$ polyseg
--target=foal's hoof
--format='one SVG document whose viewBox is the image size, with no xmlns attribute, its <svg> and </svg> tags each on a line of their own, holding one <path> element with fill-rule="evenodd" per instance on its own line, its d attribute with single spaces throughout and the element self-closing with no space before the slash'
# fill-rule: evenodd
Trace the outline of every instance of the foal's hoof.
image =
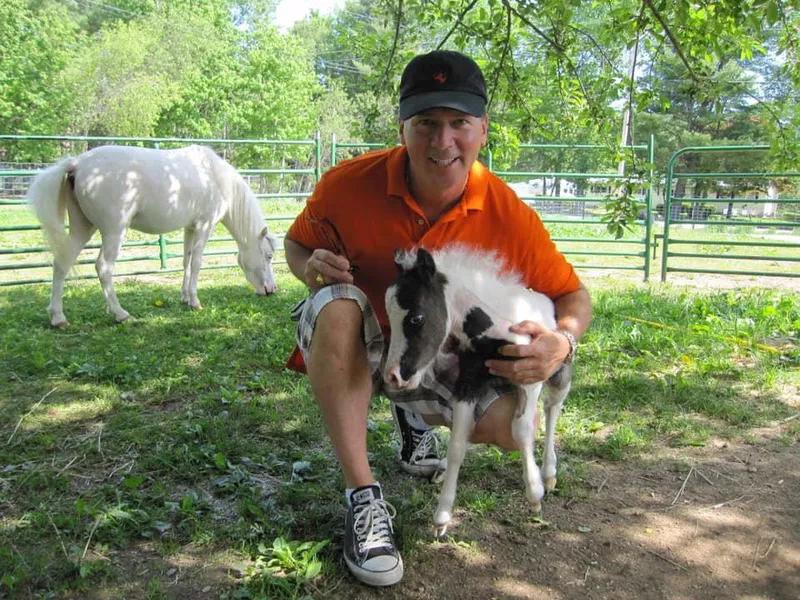
<svg viewBox="0 0 800 600">
<path fill-rule="evenodd" d="M 128 312 L 124 311 L 124 312 L 117 315 L 115 317 L 117 323 L 122 323 L 126 321 L 130 318 L 130 314 Z"/>
<path fill-rule="evenodd" d="M 440 525 L 436 526 L 435 534 L 437 539 L 440 540 L 445 537 L 448 525 L 447 523 Z"/>
<path fill-rule="evenodd" d="M 548 477 L 544 479 L 544 485 L 546 489 L 546 490 L 551 491 L 555 489 L 556 487 L 557 482 L 557 478 L 555 477 Z"/>
<path fill-rule="evenodd" d="M 431 476 L 430 481 L 434 484 L 440 484 L 444 481 L 446 474 L 446 465 L 444 469 L 440 466 Z"/>
<path fill-rule="evenodd" d="M 65 329 L 69 327 L 69 323 L 66 319 L 62 319 L 64 320 L 50 322 L 52 328 L 61 329 Z"/>
<path fill-rule="evenodd" d="M 198 302 L 194 304 L 190 303 L 189 304 L 190 309 L 194 310 L 195 311 L 201 311 L 202 309 L 202 307 L 200 303 Z"/>
</svg>

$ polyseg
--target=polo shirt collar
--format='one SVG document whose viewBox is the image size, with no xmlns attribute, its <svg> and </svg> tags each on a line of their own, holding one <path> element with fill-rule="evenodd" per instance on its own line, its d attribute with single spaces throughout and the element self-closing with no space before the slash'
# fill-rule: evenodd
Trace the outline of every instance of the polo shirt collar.
<svg viewBox="0 0 800 600">
<path fill-rule="evenodd" d="M 462 201 L 443 218 L 455 213 L 463 214 L 471 210 L 483 210 L 489 184 L 489 172 L 479 161 L 475 161 L 471 169 L 470 174 Z M 405 172 L 408 156 L 406 147 L 401 145 L 391 150 L 387 162 L 387 195 L 399 197 L 411 196 L 406 184 Z"/>
</svg>

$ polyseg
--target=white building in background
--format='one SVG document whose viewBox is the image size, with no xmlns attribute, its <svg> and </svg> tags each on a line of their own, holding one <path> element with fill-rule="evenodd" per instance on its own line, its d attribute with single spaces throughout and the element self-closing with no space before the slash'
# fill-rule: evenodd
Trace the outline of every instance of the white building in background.
<svg viewBox="0 0 800 600">
<path fill-rule="evenodd" d="M 510 182 L 508 185 L 516 192 L 518 196 L 547 196 L 555 198 L 576 198 L 577 186 L 575 182 L 563 179 L 558 179 L 558 194 L 556 191 L 556 178 L 549 178 L 543 178 L 531 179 L 524 182 Z"/>
</svg>

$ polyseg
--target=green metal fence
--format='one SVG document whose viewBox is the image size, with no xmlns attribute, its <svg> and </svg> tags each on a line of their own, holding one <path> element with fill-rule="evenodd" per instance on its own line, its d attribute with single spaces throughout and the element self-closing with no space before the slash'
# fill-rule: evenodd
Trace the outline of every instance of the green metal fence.
<svg viewBox="0 0 800 600">
<path fill-rule="evenodd" d="M 546 224 L 585 225 L 596 235 L 552 236 L 553 240 L 559 247 L 563 254 L 571 256 L 579 269 L 597 269 L 642 271 L 645 281 L 650 277 L 651 260 L 648 250 L 652 234 L 652 167 L 654 156 L 654 147 L 652 136 L 647 145 L 637 145 L 627 148 L 633 152 L 642 151 L 646 152 L 650 173 L 648 180 L 643 183 L 644 192 L 641 198 L 643 218 L 635 222 L 635 238 L 614 240 L 606 231 L 606 225 L 596 213 L 601 212 L 607 199 L 606 195 L 557 196 L 545 194 L 518 194 L 522 200 L 537 209 Z M 543 178 L 547 180 L 592 180 L 605 182 L 630 179 L 628 175 L 608 172 L 594 173 L 545 171 L 493 171 L 499 176 L 511 183 L 520 179 Z M 529 150 L 536 151 L 563 150 L 574 153 L 593 150 L 608 150 L 606 146 L 574 144 L 524 144 L 519 147 L 521 154 Z M 331 145 L 331 165 L 337 164 L 339 150 L 344 148 L 366 150 L 387 147 L 383 144 L 367 143 L 338 143 L 332 136 Z M 481 158 L 489 169 L 493 169 L 493 153 L 487 150 Z M 614 258 L 603 262 L 588 263 L 582 262 L 584 257 Z M 565 210 L 566 203 L 579 207 L 580 217 L 576 217 L 575 210 Z"/>
<path fill-rule="evenodd" d="M 652 185 L 643 181 L 643 218 L 636 223 L 637 230 L 634 238 L 615 240 L 605 230 L 606 225 L 600 218 L 604 210 L 606 195 L 578 194 L 519 194 L 523 200 L 536 208 L 550 229 L 574 230 L 579 225 L 580 233 L 565 235 L 553 234 L 553 240 L 565 255 L 569 255 L 578 269 L 640 270 L 646 280 L 650 273 L 650 258 L 647 248 L 651 233 Z M 252 140 L 100 137 L 96 136 L 34 136 L 0 135 L 1 140 L 88 144 L 139 144 L 158 148 L 166 145 L 194 143 L 215 146 L 307 146 L 312 156 L 304 166 L 239 169 L 244 177 L 307 176 L 316 184 L 322 172 L 321 138 L 318 133 L 313 140 Z M 50 282 L 50 273 L 39 272 L 36 279 L 24 278 L 24 273 L 49 268 L 49 260 L 38 259 L 39 254 L 49 252 L 45 246 L 14 242 L 8 238 L 15 232 L 32 232 L 40 229 L 33 215 L 26 212 L 26 217 L 0 221 L 0 233 L 3 237 L 0 249 L 0 286 Z M 118 263 L 150 261 L 148 268 L 132 271 L 118 268 L 118 276 L 176 272 L 183 270 L 171 261 L 182 259 L 182 252 L 171 252 L 171 246 L 183 244 L 182 239 L 134 234 L 124 245 Z M 606 172 L 595 173 L 517 170 L 495 172 L 513 185 L 539 178 L 548 181 L 591 182 L 595 184 L 629 178 L 625 174 Z M 0 170 L 0 208 L 26 204 L 22 197 L 8 199 L 2 194 L 11 179 L 18 180 L 26 192 L 27 184 L 39 171 L 38 168 Z M 215 257 L 234 255 L 236 250 L 229 235 L 211 236 L 204 256 L 213 258 L 204 262 L 203 268 L 226 268 L 236 265 L 213 261 Z M 520 152 L 540 153 L 555 150 L 575 153 L 608 149 L 600 145 L 527 144 L 520 147 Z M 331 135 L 330 164 L 335 166 L 343 149 L 360 152 L 386 146 L 378 143 L 339 142 Z M 306 198 L 311 190 L 254 192 L 263 201 Z M 278 237 L 296 214 L 278 214 L 265 210 L 271 229 L 278 227 Z M 649 144 L 630 147 L 631 151 L 646 151 L 650 166 L 654 160 L 652 138 Z M 487 151 L 481 158 L 491 170 L 493 164 L 493 154 Z M 77 265 L 94 264 L 95 258 L 80 256 Z M 95 278 L 94 273 L 73 274 L 71 279 Z M 86 245 L 86 250 L 99 249 L 99 242 Z M 80 154 L 82 148 L 64 154 Z M 592 257 L 593 263 L 585 263 L 585 257 Z M 278 259 L 274 264 L 283 264 L 284 260 Z M 150 266 L 157 260 L 158 267 Z"/>
<path fill-rule="evenodd" d="M 29 244 L 27 239 L 14 240 L 12 235 L 41 230 L 34 216 L 25 209 L 24 193 L 30 181 L 41 169 L 0 169 L 0 210 L 10 210 L 9 216 L 0 222 L 0 286 L 51 282 L 50 276 L 26 280 L 22 274 L 50 267 L 50 260 L 38 260 L 38 254 L 50 252 L 46 246 Z M 112 137 L 92 136 L 0 135 L 0 140 L 47 142 L 63 144 L 137 144 L 157 148 L 173 144 L 199 144 L 226 148 L 240 146 L 291 146 L 308 147 L 312 154 L 310 166 L 239 169 L 239 173 L 248 179 L 276 176 L 308 176 L 315 184 L 321 175 L 321 147 L 319 133 L 311 140 L 252 140 Z M 123 243 L 123 252 L 118 259 L 118 263 L 149 262 L 158 261 L 158 266 L 135 270 L 118 269 L 118 276 L 142 275 L 183 271 L 182 266 L 171 266 L 170 261 L 183 259 L 183 252 L 170 252 L 173 245 L 182 245 L 184 240 L 161 235 L 156 237 L 140 234 L 136 240 Z M 209 238 L 209 245 L 204 253 L 204 257 L 221 257 L 234 255 L 236 251 L 232 236 L 216 235 Z M 277 191 L 259 192 L 254 189 L 261 202 L 278 199 L 301 199 L 308 196 L 309 190 L 297 192 Z M 283 215 L 266 214 L 271 229 L 294 218 L 295 214 Z M 235 263 L 216 262 L 204 260 L 203 269 L 237 267 Z M 77 265 L 93 264 L 96 259 L 79 257 Z M 71 275 L 70 279 L 96 278 L 94 274 L 78 274 Z M 90 243 L 84 248 L 88 250 L 100 248 L 100 243 Z M 78 154 L 86 149 L 80 148 L 63 154 Z M 140 249 L 154 251 L 142 253 Z M 9 193 L 18 197 L 8 198 Z M 286 262 L 278 259 L 275 264 Z"/>
<path fill-rule="evenodd" d="M 664 209 L 663 213 L 664 225 L 661 270 L 661 281 L 666 281 L 669 273 L 683 273 L 800 278 L 800 244 L 796 235 L 800 220 L 800 213 L 792 208 L 800 202 L 800 172 L 675 172 L 678 159 L 693 154 L 751 152 L 764 155 L 769 149 L 769 145 L 686 147 L 674 153 L 668 163 Z M 717 190 L 717 197 L 676 196 L 677 182 L 704 182 L 703 189 L 707 191 L 714 186 Z M 731 268 L 755 263 L 760 269 Z M 730 190 L 728 197 L 721 196 L 719 189 Z M 682 247 L 688 251 L 674 251 L 673 246 Z M 743 209 L 751 205 L 758 207 L 755 211 Z M 762 198 L 765 188 L 773 192 Z M 781 182 L 782 191 L 777 190 Z"/>
<path fill-rule="evenodd" d="M 647 145 L 635 145 L 626 147 L 631 153 L 646 151 L 649 174 L 644 180 L 636 180 L 624 172 L 601 172 L 597 173 L 546 171 L 512 171 L 494 170 L 495 174 L 509 182 L 522 178 L 541 178 L 545 181 L 591 182 L 589 194 L 581 193 L 555 196 L 551 194 L 518 194 L 522 200 L 535 208 L 550 230 L 552 238 L 563 254 L 569 257 L 576 269 L 642 271 L 644 280 L 650 277 L 651 263 L 649 249 L 652 231 L 652 212 L 654 143 L 652 135 Z M 591 193 L 591 187 L 602 187 L 619 180 L 631 181 L 639 185 L 642 193 L 637 199 L 642 206 L 641 217 L 632 224 L 634 231 L 632 238 L 615 239 L 607 231 L 607 224 L 601 219 L 609 195 Z M 586 144 L 522 144 L 519 151 L 530 150 L 542 151 L 563 150 L 575 153 L 598 150 L 608 151 L 606 146 Z M 578 233 L 560 235 L 558 229 L 572 229 Z M 596 262 L 585 262 L 585 257 L 591 257 Z M 491 170 L 493 161 L 490 154 L 488 164 Z"/>
</svg>

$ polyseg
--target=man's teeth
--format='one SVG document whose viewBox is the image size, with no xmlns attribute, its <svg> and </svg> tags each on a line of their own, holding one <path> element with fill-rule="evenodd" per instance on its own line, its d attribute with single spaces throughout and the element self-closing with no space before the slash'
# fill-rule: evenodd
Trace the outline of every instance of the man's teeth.
<svg viewBox="0 0 800 600">
<path fill-rule="evenodd" d="M 453 158 L 444 160 L 438 160 L 434 158 L 429 159 L 438 165 L 443 166 L 448 166 L 454 162 L 455 162 L 457 158 Z"/>
</svg>

